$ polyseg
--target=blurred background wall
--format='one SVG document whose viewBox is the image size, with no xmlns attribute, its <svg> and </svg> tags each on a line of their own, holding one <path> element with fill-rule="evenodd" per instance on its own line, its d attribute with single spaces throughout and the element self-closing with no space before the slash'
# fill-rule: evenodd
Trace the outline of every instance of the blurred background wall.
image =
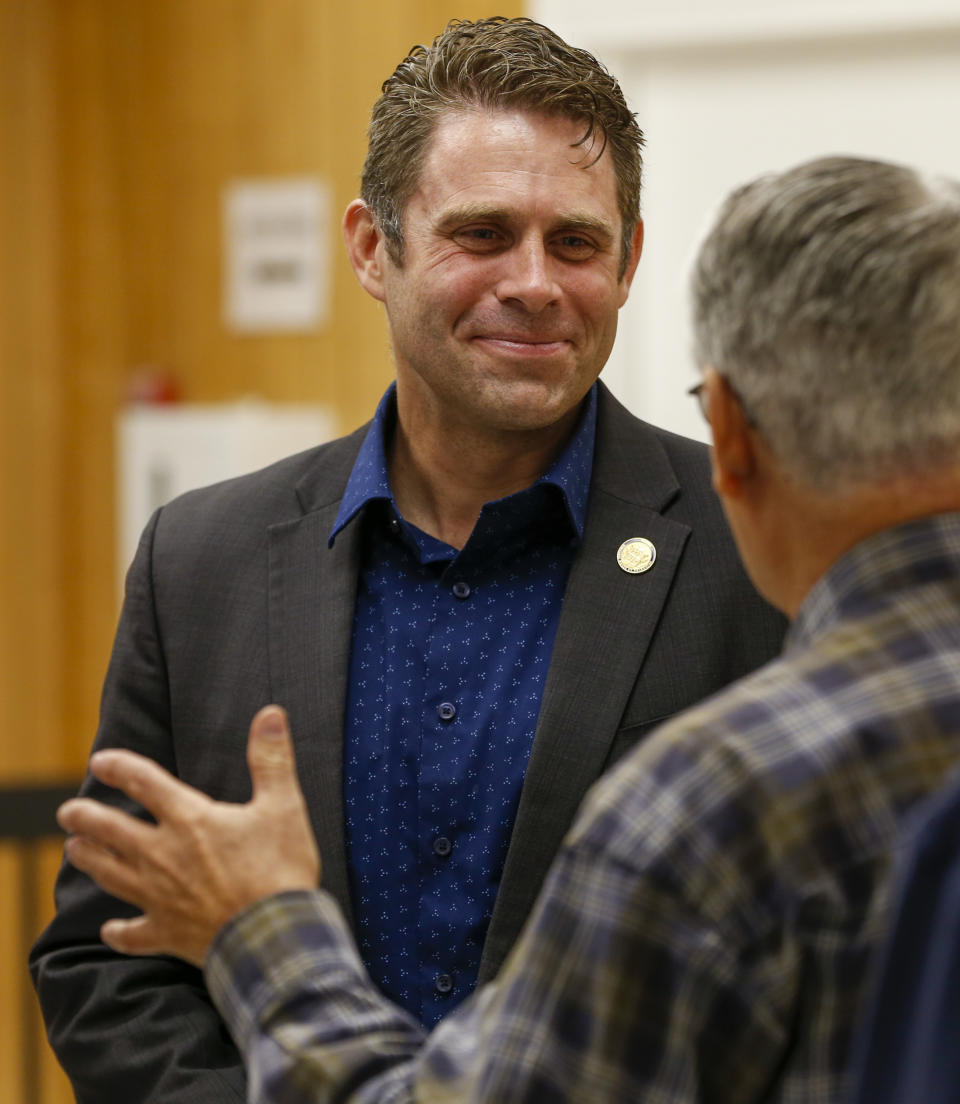
<svg viewBox="0 0 960 1104">
<path fill-rule="evenodd" d="M 365 421 L 392 373 L 381 309 L 359 290 L 334 237 L 330 320 L 313 333 L 237 336 L 222 323 L 222 189 L 234 179 L 314 175 L 330 183 L 336 215 L 356 195 L 369 109 L 382 82 L 411 44 L 429 40 L 449 18 L 527 12 L 599 54 L 619 76 L 647 135 L 646 252 L 606 377 L 636 413 L 686 433 L 704 433 L 681 391 L 690 381 L 683 283 L 695 242 L 720 194 L 749 175 L 828 151 L 897 157 L 960 177 L 960 147 L 954 139 L 960 99 L 960 7 L 955 0 L 598 0 L 531 0 L 495 6 L 473 0 L 370 0 L 350 5 L 319 0 L 0 0 L 0 1099 L 15 1104 L 68 1101 L 71 1095 L 45 1049 L 22 963 L 28 943 L 49 914 L 61 843 L 50 835 L 50 809 L 82 774 L 118 608 L 115 418 L 144 370 L 192 404 L 255 395 L 271 401 L 323 403 L 341 431 Z"/>
<path fill-rule="evenodd" d="M 960 2 L 953 0 L 677 0 L 530 0 L 527 12 L 578 44 L 594 50 L 617 75 L 647 137 L 644 197 L 645 250 L 628 304 L 622 313 L 618 342 L 603 377 L 623 401 L 640 416 L 688 435 L 706 438 L 706 426 L 684 391 L 696 377 L 688 346 L 686 278 L 697 244 L 721 198 L 735 186 L 765 171 L 783 169 L 817 155 L 841 153 L 903 161 L 960 179 L 960 144 L 955 140 L 960 104 Z"/>
<path fill-rule="evenodd" d="M 349 430 L 367 418 L 391 375 L 386 333 L 378 307 L 355 284 L 335 237 L 330 322 L 308 335 L 238 336 L 226 331 L 221 312 L 222 190 L 234 177 L 321 176 L 331 184 L 337 216 L 357 191 L 369 111 L 381 83 L 413 43 L 430 40 L 449 18 L 490 14 L 489 6 L 472 0 L 366 0 L 356 4 L 308 0 L 0 0 L 0 829 L 0 1100 L 16 1104 L 70 1100 L 70 1093 L 45 1052 L 22 965 L 25 948 L 49 913 L 60 841 L 44 839 L 50 822 L 23 805 L 25 795 L 42 804 L 81 775 L 96 722 L 98 697 L 118 609 L 116 548 L 114 422 L 133 377 L 144 368 L 174 377 L 184 401 L 218 401 L 251 394 L 270 400 L 322 402 L 334 410 L 338 429 Z M 497 5 L 504 14 L 521 14 L 518 2 Z"/>
</svg>

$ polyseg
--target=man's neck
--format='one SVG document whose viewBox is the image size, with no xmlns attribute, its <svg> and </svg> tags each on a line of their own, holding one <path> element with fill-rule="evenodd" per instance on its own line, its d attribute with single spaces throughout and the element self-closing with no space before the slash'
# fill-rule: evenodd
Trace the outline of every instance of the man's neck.
<svg viewBox="0 0 960 1104">
<path fill-rule="evenodd" d="M 855 546 L 873 534 L 925 516 L 960 511 L 960 470 L 947 468 L 920 476 L 898 478 L 835 496 L 818 495 L 793 485 L 789 495 L 781 492 L 781 507 L 769 528 L 765 545 L 774 553 L 768 556 L 769 585 L 760 587 L 774 603 L 792 618 L 816 582 L 832 565 Z"/>
<path fill-rule="evenodd" d="M 579 411 L 573 411 L 572 416 L 551 427 L 531 431 L 506 431 L 499 433 L 478 433 L 466 425 L 435 427 L 424 425 L 407 426 L 399 416 L 390 448 L 389 467 L 391 486 L 397 506 L 405 519 L 428 534 L 459 549 L 468 541 L 483 505 L 527 488 L 547 470 L 571 437 Z"/>
</svg>

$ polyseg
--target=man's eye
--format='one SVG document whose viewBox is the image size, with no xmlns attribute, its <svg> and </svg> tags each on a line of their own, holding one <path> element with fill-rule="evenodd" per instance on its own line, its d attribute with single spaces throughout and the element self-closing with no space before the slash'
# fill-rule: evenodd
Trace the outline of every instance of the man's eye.
<svg viewBox="0 0 960 1104">
<path fill-rule="evenodd" d="M 594 243 L 588 239 L 576 234 L 567 234 L 558 239 L 558 245 L 560 249 L 565 255 L 572 256 L 588 256 L 593 254 L 596 250 Z"/>
<path fill-rule="evenodd" d="M 501 236 L 494 228 L 482 227 L 466 227 L 458 230 L 453 234 L 454 239 L 471 248 L 488 248 L 499 243 Z"/>
</svg>

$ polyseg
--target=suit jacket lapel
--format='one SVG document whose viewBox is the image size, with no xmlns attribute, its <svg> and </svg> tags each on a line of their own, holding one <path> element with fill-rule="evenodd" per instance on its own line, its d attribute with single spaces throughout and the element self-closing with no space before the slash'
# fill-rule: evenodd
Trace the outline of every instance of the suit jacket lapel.
<svg viewBox="0 0 960 1104">
<path fill-rule="evenodd" d="M 349 524 L 338 536 L 332 548 L 327 545 L 346 482 L 366 427 L 349 438 L 335 444 L 297 488 L 305 516 L 269 527 L 269 628 L 270 684 L 275 701 L 288 711 L 296 751 L 298 772 L 323 860 L 323 884 L 336 898 L 349 919 L 351 912 L 342 797 L 342 734 L 360 548 L 360 524 Z"/>
<path fill-rule="evenodd" d="M 532 906 L 550 864 L 586 792 L 604 768 L 616 730 L 658 622 L 689 533 L 688 527 L 662 516 L 661 512 L 680 490 L 671 466 L 654 434 L 638 437 L 637 422 L 605 390 L 601 395 L 596 452 L 584 540 L 572 567 L 515 825 L 481 964 L 481 981 L 490 977 L 515 939 Z M 632 537 L 646 537 L 655 545 L 657 557 L 653 568 L 644 574 L 628 575 L 617 565 L 619 544 Z"/>
</svg>

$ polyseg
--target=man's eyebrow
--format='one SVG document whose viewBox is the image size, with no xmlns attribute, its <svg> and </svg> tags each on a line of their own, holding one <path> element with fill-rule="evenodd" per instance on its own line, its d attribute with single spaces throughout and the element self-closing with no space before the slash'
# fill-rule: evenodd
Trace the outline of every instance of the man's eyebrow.
<svg viewBox="0 0 960 1104">
<path fill-rule="evenodd" d="M 442 231 L 448 231 L 460 226 L 476 222 L 486 222 L 509 224 L 516 216 L 507 209 L 496 205 L 476 203 L 459 206 L 442 213 L 437 222 L 437 228 Z M 589 232 L 607 241 L 615 240 L 618 229 L 607 220 L 587 212 L 571 211 L 559 215 L 553 220 L 552 231 L 578 231 Z"/>
<path fill-rule="evenodd" d="M 490 204 L 472 203 L 445 210 L 437 220 L 437 227 L 442 230 L 448 230 L 474 222 L 505 222 L 509 220 L 508 212 L 504 209 Z"/>
<path fill-rule="evenodd" d="M 572 231 L 585 231 L 605 240 L 613 240 L 617 237 L 618 229 L 607 220 L 587 213 L 573 212 L 557 220 L 557 229 Z"/>
</svg>

